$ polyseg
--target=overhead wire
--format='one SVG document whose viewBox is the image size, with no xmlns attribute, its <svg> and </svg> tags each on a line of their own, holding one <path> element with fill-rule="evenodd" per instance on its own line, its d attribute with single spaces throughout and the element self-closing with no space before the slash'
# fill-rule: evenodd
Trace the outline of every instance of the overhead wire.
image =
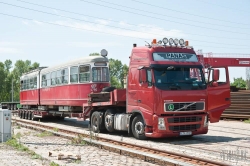
<svg viewBox="0 0 250 166">
<path fill-rule="evenodd" d="M 232 8 L 218 4 L 213 3 L 202 0 L 197 0 L 200 2 L 208 4 L 213 6 L 220 7 L 231 10 L 235 10 L 235 8 Z M 249 11 L 244 10 L 240 9 L 242 10 L 237 10 L 237 12 L 248 12 L 249 14 Z"/>
<path fill-rule="evenodd" d="M 128 13 L 130 13 L 146 17 L 151 18 L 157 19 L 159 20 L 171 22 L 184 25 L 191 26 L 199 28 L 212 30 L 224 32 L 239 34 L 250 35 L 249 33 L 244 33 L 232 31 L 223 30 L 219 29 L 210 28 L 202 26 L 190 24 L 180 22 L 176 21 L 174 21 L 166 19 L 161 18 L 148 15 L 138 13 L 134 12 L 121 9 L 119 9 L 112 7 L 96 3 L 87 1 L 88 0 L 80 0 L 80 1 L 96 5 L 101 6 L 112 9 L 125 12 Z"/>
<path fill-rule="evenodd" d="M 1 15 L 4 15 L 10 17 L 26 20 L 32 21 L 36 21 L 42 23 L 53 25 L 64 27 L 78 29 L 88 31 L 95 32 L 103 34 L 107 34 L 112 35 L 126 37 L 140 39 L 145 41 L 147 39 L 143 38 L 130 36 L 120 34 L 116 34 L 112 33 L 99 31 L 86 29 L 87 28 L 82 28 L 66 25 L 59 24 L 45 21 L 40 21 L 24 17 L 3 13 L 0 12 Z M 220 47 L 214 46 L 209 46 L 215 48 L 230 48 L 228 47 L 224 47 L 218 46 Z M 245 48 L 233 48 L 236 49 L 250 49 L 247 47 Z M 204 46 L 207 47 L 209 47 L 208 45 Z M 151 40 L 150 38 L 149 40 Z M 202 46 L 201 44 L 200 46 Z"/>
<path fill-rule="evenodd" d="M 109 4 L 115 5 L 116 6 L 123 7 L 128 9 L 137 10 L 135 11 L 140 11 L 152 14 L 158 15 L 165 16 L 169 17 L 170 16 L 163 13 L 157 13 L 150 11 L 148 11 L 132 7 L 129 7 L 127 6 L 114 3 L 105 1 L 103 0 L 95 0 L 98 1 L 103 2 Z M 190 21 L 195 23 L 199 23 L 212 25 L 230 28 L 237 28 L 237 29 L 240 27 L 236 26 L 221 25 L 219 24 L 209 23 L 201 21 L 196 21 L 189 19 L 185 18 L 185 21 Z M 171 15 L 171 18 L 179 19 L 183 21 L 183 16 L 182 18 L 174 16 Z M 250 29 L 250 28 L 241 27 L 241 29 Z"/>
<path fill-rule="evenodd" d="M 67 18 L 74 20 L 85 22 L 93 24 L 98 24 L 98 23 L 91 21 L 84 20 L 71 17 L 69 17 L 53 13 L 46 12 L 38 10 L 25 7 L 20 6 L 7 3 L 1 2 L 0 0 L 0 3 L 7 5 L 8 5 L 21 8 L 28 10 L 29 10 L 42 13 L 56 16 Z M 118 27 L 110 25 L 101 24 L 99 23 L 101 25 L 105 25 L 103 26 L 110 27 L 120 29 L 131 31 L 138 32 L 142 32 L 138 30 L 133 30 L 131 29 Z M 198 40 L 192 39 L 194 40 L 190 39 L 193 41 L 196 41 L 208 43 L 216 44 L 220 44 L 222 43 L 213 42 Z M 245 46 L 249 46 L 247 45 L 241 45 L 233 44 L 229 44 L 227 45 L 242 46 L 240 47 Z M 156 35 L 160 36 L 160 34 L 156 34 L 147 32 L 147 34 Z"/>
<path fill-rule="evenodd" d="M 122 21 L 112 20 L 111 20 L 99 17 L 88 15 L 80 13 L 70 11 L 57 8 L 45 6 L 43 5 L 33 3 L 21 0 L 16 0 L 27 4 L 29 4 L 42 7 L 45 8 L 56 10 L 68 13 L 84 16 L 92 18 L 100 19 L 105 20 L 112 22 L 120 23 Z M 218 38 L 218 36 L 208 35 L 194 33 L 190 33 L 186 32 L 184 33 L 187 34 L 197 36 L 201 36 L 213 38 Z M 220 37 L 221 39 L 225 39 L 242 40 L 250 40 L 250 39 L 235 38 L 225 37 Z M 137 24 L 133 24 L 129 23 L 126 22 L 127 26 L 128 25 L 139 27 L 138 26 Z M 144 25 L 140 25 L 140 27 L 149 27 L 145 25 Z"/>
<path fill-rule="evenodd" d="M 141 4 L 142 4 L 152 7 L 154 7 L 168 10 L 176 12 L 186 14 L 184 15 L 189 15 L 198 17 L 203 18 L 214 20 L 225 22 L 229 23 L 245 25 L 250 25 L 250 24 L 243 23 L 231 21 L 219 19 L 217 18 L 208 17 L 196 14 L 194 14 L 178 10 L 172 9 L 173 8 L 168 8 L 161 6 L 153 4 L 145 3 L 147 2 L 142 2 L 138 0 L 130 0 Z M 198 0 L 199 2 L 201 1 L 199 0 Z"/>
</svg>

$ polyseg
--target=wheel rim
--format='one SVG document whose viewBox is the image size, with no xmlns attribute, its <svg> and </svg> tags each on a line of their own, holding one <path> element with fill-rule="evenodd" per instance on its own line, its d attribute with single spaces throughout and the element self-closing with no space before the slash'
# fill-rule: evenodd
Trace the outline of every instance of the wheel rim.
<svg viewBox="0 0 250 166">
<path fill-rule="evenodd" d="M 98 120 L 97 117 L 93 117 L 93 122 L 92 123 L 93 125 L 92 126 L 94 131 L 98 130 L 97 129 L 98 124 Z"/>
<path fill-rule="evenodd" d="M 113 122 L 113 119 L 111 115 L 107 115 L 105 118 L 105 124 L 107 127 L 111 127 Z"/>
<path fill-rule="evenodd" d="M 142 122 L 139 121 L 135 123 L 135 132 L 139 134 L 143 134 L 144 132 L 144 126 Z"/>
</svg>

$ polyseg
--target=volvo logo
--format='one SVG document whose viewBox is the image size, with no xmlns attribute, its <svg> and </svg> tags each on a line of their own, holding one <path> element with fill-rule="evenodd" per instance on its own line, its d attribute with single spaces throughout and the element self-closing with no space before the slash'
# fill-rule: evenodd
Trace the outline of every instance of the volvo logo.
<svg viewBox="0 0 250 166">
<path fill-rule="evenodd" d="M 173 111 L 174 109 L 174 105 L 173 104 L 169 104 L 168 106 L 168 110 Z"/>
</svg>

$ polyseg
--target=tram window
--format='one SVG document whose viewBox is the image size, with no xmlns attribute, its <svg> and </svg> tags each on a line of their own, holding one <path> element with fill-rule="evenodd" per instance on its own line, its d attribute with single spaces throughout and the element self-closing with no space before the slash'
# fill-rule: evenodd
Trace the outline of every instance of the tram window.
<svg viewBox="0 0 250 166">
<path fill-rule="evenodd" d="M 77 83 L 78 81 L 78 67 L 70 67 L 70 82 L 73 83 Z"/>
<path fill-rule="evenodd" d="M 43 87 L 47 86 L 46 77 L 46 75 L 42 75 L 42 87 Z"/>
<path fill-rule="evenodd" d="M 56 73 L 56 84 L 59 85 L 62 83 L 62 77 L 61 70 L 58 70 Z"/>
<path fill-rule="evenodd" d="M 108 68 L 106 67 L 93 67 L 92 70 L 92 78 L 93 82 L 107 82 L 109 81 L 109 77 Z"/>
<path fill-rule="evenodd" d="M 80 83 L 85 82 L 89 82 L 90 80 L 90 66 L 80 66 L 79 69 L 79 82 L 82 82 Z"/>
<path fill-rule="evenodd" d="M 23 90 L 27 89 L 26 88 L 26 80 L 23 80 Z"/>
<path fill-rule="evenodd" d="M 33 83 L 34 79 L 35 78 L 30 78 L 29 81 L 29 89 L 33 89 L 34 85 L 34 81 Z"/>
<path fill-rule="evenodd" d="M 37 77 L 34 77 L 34 87 L 32 88 L 36 89 L 37 87 Z"/>
<path fill-rule="evenodd" d="M 56 85 L 56 72 L 52 72 L 51 75 L 51 85 Z"/>
<path fill-rule="evenodd" d="M 20 87 L 22 91 L 24 87 L 23 81 L 22 79 L 20 82 L 21 86 L 20 84 Z"/>
<path fill-rule="evenodd" d="M 61 72 L 62 76 L 62 82 L 63 84 L 67 84 L 68 82 L 68 73 L 69 73 L 67 68 L 65 69 L 64 69 L 61 71 L 62 73 Z"/>
<path fill-rule="evenodd" d="M 50 86 L 51 84 L 50 73 L 47 73 L 46 76 L 46 85 L 44 86 Z"/>
<path fill-rule="evenodd" d="M 29 89 L 29 79 L 27 79 L 26 82 L 26 89 Z"/>
</svg>

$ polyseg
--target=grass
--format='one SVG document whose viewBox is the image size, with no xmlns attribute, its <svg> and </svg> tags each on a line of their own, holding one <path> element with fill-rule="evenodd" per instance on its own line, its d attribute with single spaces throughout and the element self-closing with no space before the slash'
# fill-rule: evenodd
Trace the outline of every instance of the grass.
<svg viewBox="0 0 250 166">
<path fill-rule="evenodd" d="M 52 162 L 51 161 L 50 166 L 58 166 L 60 165 L 54 162 Z"/>
<path fill-rule="evenodd" d="M 37 159 L 44 160 L 42 156 L 38 154 L 37 154 L 33 151 L 28 149 L 28 148 L 23 145 L 19 143 L 17 139 L 20 139 L 21 135 L 22 134 L 18 133 L 17 134 L 7 141 L 6 140 L 5 144 L 11 146 L 20 151 L 24 151 L 28 153 L 31 157 L 33 159 Z M 50 166 L 59 166 L 59 164 L 54 163 L 56 162 L 52 162 L 51 161 Z"/>
<path fill-rule="evenodd" d="M 14 147 L 14 148 L 19 150 L 22 151 L 29 151 L 29 149 L 21 144 L 20 145 L 15 137 L 14 137 L 10 139 L 5 143 L 8 145 Z"/>
<path fill-rule="evenodd" d="M 71 143 L 72 144 L 80 144 L 84 145 L 87 143 L 82 139 L 84 138 L 80 135 L 79 135 L 76 137 L 72 138 Z"/>
<path fill-rule="evenodd" d="M 46 131 L 43 132 L 38 134 L 35 136 L 42 137 L 53 136 L 53 133 Z"/>
<path fill-rule="evenodd" d="M 244 120 L 245 123 L 250 123 L 250 119 L 248 120 Z"/>
<path fill-rule="evenodd" d="M 81 163 L 81 160 L 75 160 L 74 163 L 79 164 Z"/>
<path fill-rule="evenodd" d="M 53 128 L 53 131 L 58 132 L 60 130 L 57 128 Z"/>
</svg>

